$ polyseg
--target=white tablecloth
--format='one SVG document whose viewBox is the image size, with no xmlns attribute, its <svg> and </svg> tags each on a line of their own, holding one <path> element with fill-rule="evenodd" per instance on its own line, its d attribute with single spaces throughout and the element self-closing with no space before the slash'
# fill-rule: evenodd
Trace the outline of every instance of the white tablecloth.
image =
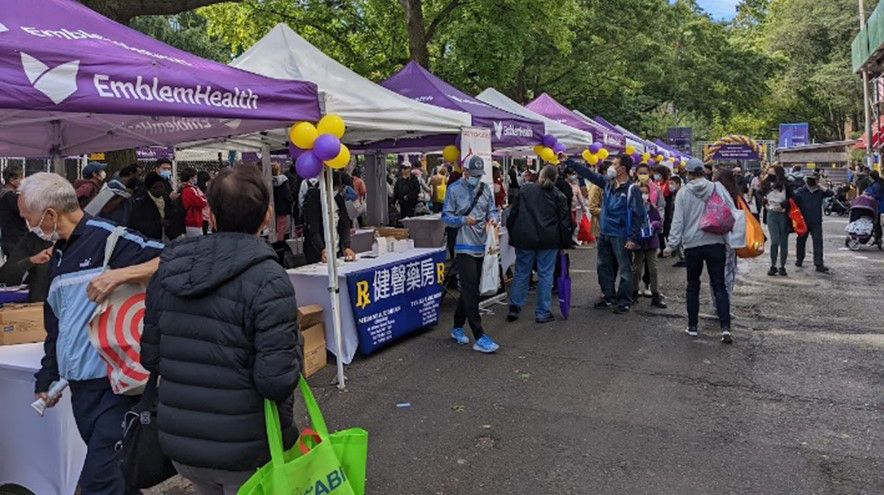
<svg viewBox="0 0 884 495">
<path fill-rule="evenodd" d="M 47 410 L 42 418 L 29 405 L 34 399 L 34 373 L 39 369 L 43 351 L 42 343 L 0 346 L 0 486 L 10 483 L 20 485 L 39 495 L 46 494 L 70 495 L 74 493 L 86 453 L 86 447 L 79 435 L 71 409 L 69 389 L 63 393 L 63 397 L 55 407 Z"/>
<path fill-rule="evenodd" d="M 416 248 L 403 253 L 387 253 L 375 258 L 367 258 L 362 255 L 354 262 L 339 262 L 338 267 L 340 297 L 343 363 L 349 364 L 355 355 L 359 345 L 346 277 L 347 274 L 395 262 L 404 262 L 409 259 L 423 257 L 429 253 L 441 251 L 444 249 Z M 323 316 L 325 328 L 326 348 L 337 356 L 337 351 L 328 286 L 328 269 L 326 264 L 318 263 L 294 269 L 286 270 L 294 287 L 298 305 L 319 304 L 324 308 Z"/>
</svg>

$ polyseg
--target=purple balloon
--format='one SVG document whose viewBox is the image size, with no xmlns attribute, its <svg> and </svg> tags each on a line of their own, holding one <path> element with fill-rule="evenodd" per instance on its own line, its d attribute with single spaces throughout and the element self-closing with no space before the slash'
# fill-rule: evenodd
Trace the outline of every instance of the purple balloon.
<svg viewBox="0 0 884 495">
<path fill-rule="evenodd" d="M 544 146 L 554 149 L 556 144 L 557 144 L 557 140 L 556 137 L 550 134 L 547 134 L 543 136 L 542 142 Z"/>
<path fill-rule="evenodd" d="M 632 154 L 632 159 L 634 164 L 639 164 L 641 161 L 641 154 L 637 152 L 636 152 Z"/>
<path fill-rule="evenodd" d="M 553 148 L 556 153 L 563 153 L 567 151 L 567 149 L 565 145 L 559 142 L 556 142 L 554 148 Z"/>
<path fill-rule="evenodd" d="M 340 152 L 341 146 L 340 140 L 332 134 L 322 134 L 315 140 L 312 151 L 321 161 L 331 160 L 338 156 Z"/>
<path fill-rule="evenodd" d="M 652 167 L 656 165 L 656 161 L 653 159 L 649 159 L 648 164 L 651 168 Z"/>
<path fill-rule="evenodd" d="M 313 151 L 305 151 L 296 161 L 295 167 L 297 174 L 301 177 L 306 179 L 318 176 L 322 169 L 323 164 L 321 159 L 316 156 Z"/>
<path fill-rule="evenodd" d="M 597 143 L 594 143 L 589 146 L 589 150 L 591 154 L 595 154 L 599 152 L 602 148 L 602 144 L 595 142 Z"/>
<path fill-rule="evenodd" d="M 288 148 L 291 158 L 297 160 L 297 158 L 301 156 L 301 155 L 306 151 L 299 148 L 293 144 L 289 142 L 288 147 Z"/>
</svg>

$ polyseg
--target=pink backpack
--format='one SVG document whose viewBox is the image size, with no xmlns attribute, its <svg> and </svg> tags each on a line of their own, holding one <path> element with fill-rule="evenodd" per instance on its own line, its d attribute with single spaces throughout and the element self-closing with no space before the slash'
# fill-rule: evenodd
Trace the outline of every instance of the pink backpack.
<svg viewBox="0 0 884 495">
<path fill-rule="evenodd" d="M 706 202 L 705 210 L 700 220 L 700 229 L 705 232 L 718 235 L 722 235 L 726 234 L 732 230 L 735 223 L 735 219 L 728 205 L 717 192 L 717 186 L 714 186 L 713 191 Z"/>
</svg>

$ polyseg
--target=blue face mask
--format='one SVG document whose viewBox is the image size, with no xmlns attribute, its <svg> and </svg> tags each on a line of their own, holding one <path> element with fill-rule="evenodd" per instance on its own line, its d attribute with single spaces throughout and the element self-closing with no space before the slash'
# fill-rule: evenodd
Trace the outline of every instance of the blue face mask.
<svg viewBox="0 0 884 495">
<path fill-rule="evenodd" d="M 159 173 L 160 176 L 165 179 L 170 179 L 172 174 L 171 170 L 163 170 L 159 171 Z"/>
<path fill-rule="evenodd" d="M 468 183 L 472 186 L 474 186 L 478 185 L 480 181 L 480 177 L 477 177 L 471 176 L 467 178 Z"/>
</svg>

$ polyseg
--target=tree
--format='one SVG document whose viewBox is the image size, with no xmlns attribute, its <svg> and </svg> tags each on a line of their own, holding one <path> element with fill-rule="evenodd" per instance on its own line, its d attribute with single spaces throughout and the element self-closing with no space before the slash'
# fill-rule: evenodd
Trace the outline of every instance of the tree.
<svg viewBox="0 0 884 495">
<path fill-rule="evenodd" d="M 80 0 L 81 3 L 105 16 L 127 25 L 130 20 L 138 16 L 151 15 L 173 15 L 192 10 L 196 8 L 231 0 Z"/>
</svg>

